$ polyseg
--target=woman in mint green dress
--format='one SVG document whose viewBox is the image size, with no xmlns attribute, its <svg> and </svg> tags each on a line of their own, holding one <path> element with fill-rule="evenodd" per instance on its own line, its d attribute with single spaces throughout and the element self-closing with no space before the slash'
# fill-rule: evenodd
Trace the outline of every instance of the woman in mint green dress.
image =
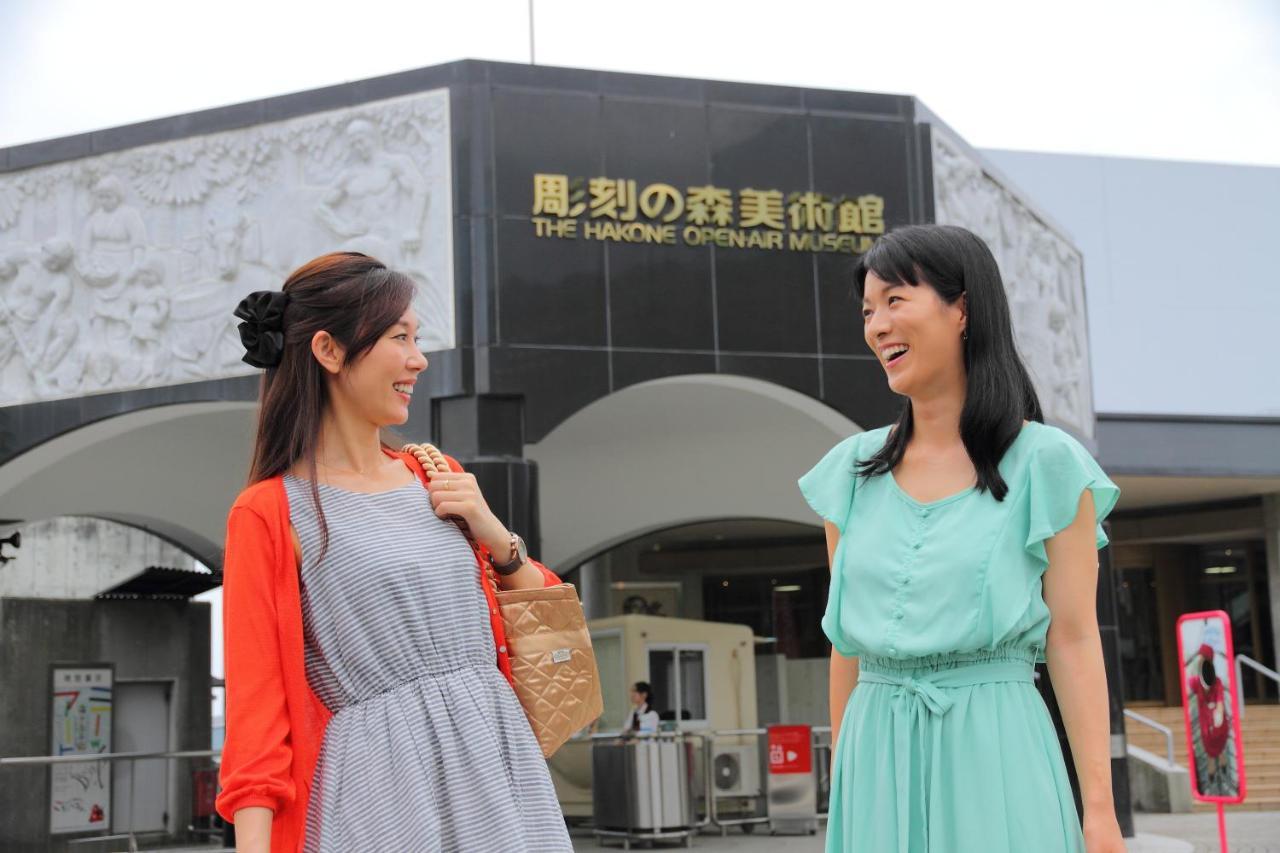
<svg viewBox="0 0 1280 853">
<path fill-rule="evenodd" d="M 855 281 L 863 307 L 865 339 L 885 369 L 891 389 L 908 399 L 897 424 L 855 435 L 838 444 L 799 482 L 802 493 L 825 522 L 833 577 L 823 627 L 833 646 L 830 687 L 835 755 L 826 850 L 865 853 L 1121 853 L 1124 849 L 1112 802 L 1107 689 L 1096 614 L 1097 550 L 1107 542 L 1099 524 L 1115 504 L 1119 492 L 1076 439 L 1043 423 L 1039 401 L 1013 342 L 1009 308 L 995 261 L 985 243 L 963 228 L 913 225 L 883 236 L 857 263 Z M 1080 780 L 1084 810 L 1082 831 L 1054 727 L 1033 681 L 1033 664 L 1046 659 Z"/>
</svg>

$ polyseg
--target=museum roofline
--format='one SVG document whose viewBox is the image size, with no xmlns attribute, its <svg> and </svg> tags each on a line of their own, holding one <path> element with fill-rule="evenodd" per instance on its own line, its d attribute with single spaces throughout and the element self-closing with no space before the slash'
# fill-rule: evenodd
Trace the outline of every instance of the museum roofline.
<svg viewBox="0 0 1280 853">
<path fill-rule="evenodd" d="M 449 86 L 489 85 L 554 89 L 620 97 L 640 97 L 678 102 L 703 101 L 809 113 L 829 113 L 918 120 L 919 102 L 914 96 L 726 81 L 465 59 L 438 65 L 66 136 L 0 148 L 0 173 L 14 172 L 148 145 L 248 127 Z"/>
</svg>

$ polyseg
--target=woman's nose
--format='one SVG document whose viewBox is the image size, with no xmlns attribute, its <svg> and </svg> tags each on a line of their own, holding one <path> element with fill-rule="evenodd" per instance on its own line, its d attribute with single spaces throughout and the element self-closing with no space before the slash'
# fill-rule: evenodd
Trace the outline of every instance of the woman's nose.
<svg viewBox="0 0 1280 853">
<path fill-rule="evenodd" d="M 880 336 L 886 334 L 890 331 L 890 324 L 888 318 L 887 312 L 881 311 L 873 310 L 871 314 L 867 315 L 865 321 L 865 335 L 869 343 L 873 343 Z"/>
</svg>

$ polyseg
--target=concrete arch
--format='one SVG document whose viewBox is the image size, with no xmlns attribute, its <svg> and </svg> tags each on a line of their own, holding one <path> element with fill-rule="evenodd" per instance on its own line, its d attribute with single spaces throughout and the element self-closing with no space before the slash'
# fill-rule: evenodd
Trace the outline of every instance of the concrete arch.
<svg viewBox="0 0 1280 853">
<path fill-rule="evenodd" d="M 224 401 L 176 404 L 144 409 L 101 420 L 59 435 L 0 465 L 0 519 L 33 521 L 63 516 L 87 516 L 107 519 L 147 530 L 188 551 L 207 565 L 220 566 L 227 510 L 246 480 L 255 424 L 256 403 Z"/>
<path fill-rule="evenodd" d="M 590 404 L 567 419 L 541 441 L 526 448 L 527 456 L 538 463 L 543 560 L 559 569 L 569 569 L 596 554 L 647 533 L 693 522 L 733 518 L 771 519 L 813 524 L 818 522 L 799 494 L 794 481 L 839 440 L 862 430 L 857 424 L 813 398 L 771 383 L 738 376 L 700 374 L 665 378 L 632 386 Z"/>
</svg>

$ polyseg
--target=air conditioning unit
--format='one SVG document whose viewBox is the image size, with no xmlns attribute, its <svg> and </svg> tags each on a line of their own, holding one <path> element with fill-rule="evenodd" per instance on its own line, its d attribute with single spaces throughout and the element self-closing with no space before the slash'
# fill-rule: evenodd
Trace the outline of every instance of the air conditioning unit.
<svg viewBox="0 0 1280 853">
<path fill-rule="evenodd" d="M 755 797 L 761 795 L 758 750 L 756 744 L 715 746 L 711 767 L 713 778 L 715 795 L 719 797 Z"/>
</svg>

